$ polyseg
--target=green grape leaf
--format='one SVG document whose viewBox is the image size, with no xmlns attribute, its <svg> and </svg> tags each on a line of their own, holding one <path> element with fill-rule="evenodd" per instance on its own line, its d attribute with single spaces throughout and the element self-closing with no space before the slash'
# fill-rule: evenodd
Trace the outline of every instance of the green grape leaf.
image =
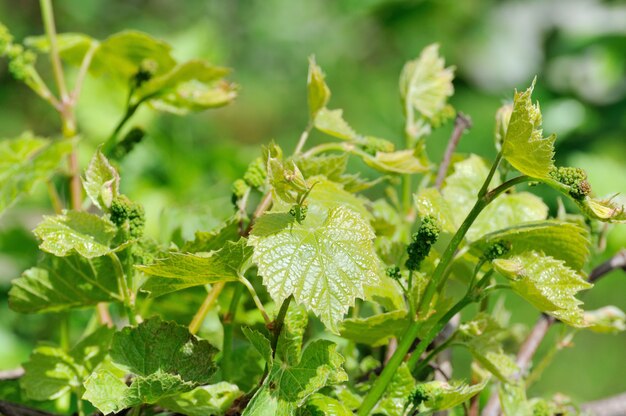
<svg viewBox="0 0 626 416">
<path fill-rule="evenodd" d="M 307 81 L 307 85 L 309 113 L 312 120 L 313 120 L 318 112 L 325 107 L 329 100 L 331 95 L 330 90 L 324 80 L 325 77 L 320 67 L 316 64 L 314 55 L 309 58 L 309 67 Z"/>
<path fill-rule="evenodd" d="M 548 220 L 525 223 L 487 234 L 472 243 L 471 249 L 475 254 L 479 255 L 488 250 L 491 245 L 497 242 L 505 242 L 510 245 L 508 255 L 520 254 L 532 250 L 540 251 L 549 256 L 565 261 L 568 266 L 576 270 L 581 270 L 590 255 L 589 238 L 589 232 L 580 225 L 569 222 L 554 220 Z"/>
<path fill-rule="evenodd" d="M 135 93 L 133 99 L 137 103 L 147 101 L 156 109 L 176 114 L 183 115 L 191 111 L 198 111 L 228 105 L 236 96 L 236 86 L 225 81 L 223 79 L 230 71 L 226 68 L 214 66 L 202 60 L 191 60 L 173 68 L 168 72 L 152 78 L 140 86 Z"/>
<path fill-rule="evenodd" d="M 340 109 L 330 110 L 326 108 L 321 108 L 317 113 L 315 117 L 314 124 L 315 128 L 324 133 L 337 138 L 350 141 L 357 140 L 359 136 L 349 125 L 343 118 L 343 110 Z"/>
<path fill-rule="evenodd" d="M 308 322 L 308 316 L 305 309 L 299 306 L 290 304 L 284 320 L 283 327 L 280 333 L 275 353 L 275 358 L 280 361 L 288 365 L 296 365 L 300 359 L 301 355 L 301 348 L 303 341 L 304 335 Z"/>
<path fill-rule="evenodd" d="M 584 327 L 583 312 L 578 306 L 583 303 L 574 297 L 577 292 L 591 288 L 593 285 L 584 280 L 576 271 L 566 266 L 564 262 L 534 251 L 530 251 L 504 259 L 497 259 L 492 262 L 496 271 L 510 280 L 512 289 L 538 309 L 556 317 L 565 323 L 575 327 Z"/>
<path fill-rule="evenodd" d="M 369 284 L 365 286 L 365 300 L 376 302 L 388 310 L 394 311 L 395 310 L 406 309 L 406 305 L 403 292 L 398 282 L 385 275 L 381 275 L 378 283 L 371 285 Z"/>
<path fill-rule="evenodd" d="M 231 218 L 216 229 L 208 232 L 204 231 L 196 231 L 194 240 L 186 242 L 185 243 L 180 251 L 188 253 L 209 252 L 216 251 L 222 248 L 230 241 L 236 241 L 240 239 L 239 228 L 239 221 L 235 218 Z"/>
<path fill-rule="evenodd" d="M 271 366 L 273 361 L 273 355 L 270 340 L 264 335 L 260 332 L 256 330 L 251 329 L 247 327 L 242 327 L 241 330 L 244 335 L 255 349 L 267 363 Z"/>
<path fill-rule="evenodd" d="M 554 167 L 554 134 L 544 139 L 541 127 L 542 117 L 538 104 L 533 105 L 531 97 L 535 82 L 525 92 L 516 92 L 514 98 L 513 109 L 502 146 L 502 155 L 511 165 L 524 174 L 537 178 L 550 178 L 549 173 Z"/>
<path fill-rule="evenodd" d="M 25 133 L 14 139 L 4 139 L 0 141 L 0 214 L 21 196 L 29 194 L 38 183 L 45 181 L 55 173 L 64 157 L 71 152 L 73 145 L 73 140 L 58 140 L 53 142 L 47 139 L 36 137 L 29 133 Z"/>
<path fill-rule="evenodd" d="M 501 383 L 498 390 L 498 394 L 503 413 L 505 415 L 533 416 L 534 414 L 531 405 L 527 399 L 525 387 L 523 383 Z"/>
<path fill-rule="evenodd" d="M 213 359 L 218 350 L 207 341 L 198 339 L 188 332 L 187 328 L 172 322 L 165 322 L 157 318 L 151 318 L 133 328 L 127 327 L 113 336 L 110 352 L 111 363 L 104 363 L 93 372 L 84 383 L 85 389 L 84 399 L 88 400 L 103 413 L 118 412 L 126 408 L 146 403 L 153 404 L 164 398 L 192 390 L 199 385 L 208 383 L 216 368 Z M 123 381 L 126 373 L 132 374 L 132 381 L 129 386 Z"/>
<path fill-rule="evenodd" d="M 603 200 L 599 200 L 588 197 L 582 200 L 574 200 L 584 214 L 591 218 L 610 223 L 626 223 L 626 207 L 618 202 L 613 201 L 613 198 Z"/>
<path fill-rule="evenodd" d="M 516 225 L 534 221 L 546 220 L 548 213 L 548 208 L 541 198 L 527 192 L 520 192 L 518 193 L 508 194 L 502 195 L 487 206 L 479 215 L 468 231 L 466 236 L 468 240 L 475 240 L 485 234 Z"/>
<path fill-rule="evenodd" d="M 167 397 L 158 401 L 160 406 L 169 410 L 189 416 L 195 416 L 218 415 L 224 414 L 231 406 L 235 400 L 244 394 L 236 385 L 226 382 L 219 382 L 219 383 L 198 387 L 191 391 L 172 396 Z"/>
<path fill-rule="evenodd" d="M 222 249 L 205 254 L 193 254 L 177 252 L 170 252 L 150 265 L 136 266 L 137 269 L 148 275 L 152 276 L 141 286 L 142 290 L 150 292 L 152 296 L 160 296 L 164 294 L 196 286 L 220 282 L 237 281 L 246 269 L 250 257 L 252 253 L 252 249 L 246 245 L 246 239 L 241 238 L 238 242 L 227 241 Z"/>
<path fill-rule="evenodd" d="M 98 43 L 96 40 L 82 33 L 58 33 L 55 38 L 57 49 L 59 54 L 64 61 L 76 66 L 80 66 L 86 54 L 90 48 Z M 49 39 L 46 34 L 41 36 L 32 36 L 24 39 L 24 44 L 40 53 L 50 53 L 50 47 Z"/>
<path fill-rule="evenodd" d="M 304 404 L 310 396 L 325 386 L 340 383 L 347 380 L 347 375 L 342 368 L 343 358 L 336 350 L 336 345 L 328 340 L 316 340 L 309 344 L 303 351 L 301 357 L 297 363 L 290 365 L 279 360 L 274 361 L 262 386 L 256 393 L 244 411 L 243 416 L 274 415 L 289 415 L 294 414 L 296 410 Z"/>
<path fill-rule="evenodd" d="M 405 310 L 396 310 L 364 318 L 352 318 L 344 320 L 341 324 L 340 329 L 340 333 L 342 337 L 358 343 L 374 346 L 374 347 L 384 345 L 393 337 L 401 337 L 404 333 L 408 325 L 407 314 Z"/>
<path fill-rule="evenodd" d="M 397 370 L 389 385 L 387 390 L 373 410 L 373 414 L 380 414 L 388 416 L 402 416 L 404 413 L 406 400 L 415 387 L 416 383 L 407 366 L 403 363 Z"/>
<path fill-rule="evenodd" d="M 117 227 L 108 219 L 83 211 L 65 211 L 61 214 L 54 216 L 44 216 L 42 222 L 34 229 L 34 233 L 42 242 L 39 247 L 44 251 L 59 256 L 66 256 L 75 252 L 86 258 L 92 258 L 102 256 L 112 252 L 110 245 L 117 232 Z"/>
<path fill-rule="evenodd" d="M 461 382 L 453 382 L 449 383 L 440 381 L 433 381 L 417 385 L 417 388 L 423 401 L 416 406 L 419 412 L 431 412 L 449 409 L 459 405 L 465 402 L 483 390 L 489 379 L 485 379 L 477 384 L 471 385 Z"/>
<path fill-rule="evenodd" d="M 589 330 L 599 333 L 618 333 L 626 330 L 626 314 L 620 309 L 614 306 L 606 306 L 593 311 L 584 311 L 584 320 Z"/>
<path fill-rule="evenodd" d="M 114 364 L 130 373 L 144 376 L 161 371 L 168 373 L 180 375 L 183 380 L 202 384 L 207 383 L 215 369 L 212 359 L 217 350 L 206 341 L 199 340 L 184 327 L 173 322 L 164 322 L 157 318 L 153 318 L 145 321 L 137 327 L 127 327 L 113 336 L 110 354 Z"/>
<path fill-rule="evenodd" d="M 446 68 L 444 59 L 439 56 L 438 44 L 432 44 L 423 49 L 419 57 L 406 63 L 402 71 L 399 82 L 400 93 L 407 118 L 414 119 L 408 115 L 416 111 L 420 114 L 422 119 L 413 125 L 407 126 L 412 137 L 419 137 L 429 133 L 432 125 L 438 125 L 441 119 L 446 117 L 449 110 L 447 103 L 448 98 L 454 94 L 454 88 L 452 82 L 454 75 L 454 67 Z"/>
<path fill-rule="evenodd" d="M 472 321 L 462 324 L 459 329 L 464 339 L 464 344 L 468 349 L 472 355 L 479 363 L 503 382 L 509 381 L 519 370 L 515 362 L 514 358 L 504 353 L 501 342 L 503 337 L 506 336 L 506 330 L 499 325 L 491 316 L 481 313 L 475 317 Z"/>
<path fill-rule="evenodd" d="M 255 219 L 251 233 L 253 236 L 264 237 L 278 233 L 294 223 L 296 219 L 294 215 L 292 215 L 288 212 L 268 212 Z"/>
<path fill-rule="evenodd" d="M 27 313 L 55 311 L 79 307 L 91 306 L 101 302 L 119 301 L 122 299 L 115 272 L 115 266 L 109 257 L 105 256 L 88 259 L 78 255 L 72 255 L 65 257 L 59 257 L 47 255 L 36 267 L 26 270 L 21 277 L 12 281 L 12 287 L 9 293 L 9 306 L 17 312 Z"/>
<path fill-rule="evenodd" d="M 97 150 L 91 160 L 86 172 L 83 181 L 83 185 L 87 194 L 93 203 L 99 208 L 106 211 L 110 208 L 112 202 L 119 194 L 119 188 L 120 178 L 118 173 L 101 151 Z"/>
<path fill-rule="evenodd" d="M 354 413 L 338 400 L 319 393 L 316 393 L 310 396 L 303 408 L 299 409 L 297 415 L 301 416 L 326 415 L 331 416 L 352 416 Z"/>
<path fill-rule="evenodd" d="M 40 346 L 34 349 L 28 361 L 24 365 L 25 375 L 19 379 L 21 387 L 28 397 L 34 400 L 52 400 L 62 396 L 71 390 L 79 390 L 82 386 L 82 382 L 89 374 L 106 356 L 112 336 L 113 330 L 107 327 L 101 327 L 79 341 L 68 353 L 59 347 L 47 346 Z"/>
<path fill-rule="evenodd" d="M 250 244 L 254 246 L 253 261 L 257 266 L 270 295 L 278 305 L 292 294 L 297 302 L 316 314 L 331 331 L 338 333 L 338 323 L 357 297 L 364 298 L 364 286 L 377 283 L 381 267 L 380 261 L 375 252 L 372 240 L 374 236 L 370 226 L 356 213 L 344 207 L 339 207 L 329 210 L 325 221 L 316 221 L 319 225 L 308 226 L 309 218 L 314 215 L 311 211 L 303 225 L 295 224 L 290 228 L 266 237 L 250 236 Z"/>
<path fill-rule="evenodd" d="M 429 170 L 430 166 L 426 165 L 425 166 L 421 160 L 417 158 L 414 150 L 409 149 L 392 152 L 377 152 L 374 156 L 364 153 L 358 153 L 367 165 L 381 172 L 395 174 L 409 174 L 422 173 Z"/>
<path fill-rule="evenodd" d="M 97 75 L 107 72 L 126 81 L 135 75 L 143 64 L 150 62 L 155 76 L 162 74 L 172 69 L 176 63 L 171 54 L 171 47 L 165 42 L 158 40 L 143 32 L 127 30 L 112 35 L 100 43 L 94 54 L 89 70 Z"/>
<path fill-rule="evenodd" d="M 28 361 L 24 365 L 25 374 L 20 380 L 20 384 L 28 397 L 34 400 L 52 400 L 60 397 L 71 390 L 80 387 L 82 378 L 87 376 L 83 367 L 78 365 L 70 355 L 59 348 L 48 346 L 41 346 L 34 349 Z"/>
<path fill-rule="evenodd" d="M 324 176 L 331 181 L 338 182 L 342 181 L 343 175 L 347 168 L 348 158 L 348 153 L 343 153 L 341 154 L 335 154 L 318 156 L 304 157 L 300 157 L 295 160 L 296 163 L 304 177 Z"/>
</svg>

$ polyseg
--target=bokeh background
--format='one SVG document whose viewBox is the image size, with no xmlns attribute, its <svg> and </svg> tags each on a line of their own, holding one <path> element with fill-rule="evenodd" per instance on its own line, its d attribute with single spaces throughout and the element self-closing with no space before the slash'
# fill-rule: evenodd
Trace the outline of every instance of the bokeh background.
<svg viewBox="0 0 626 416">
<path fill-rule="evenodd" d="M 165 242 L 172 234 L 184 237 L 199 229 L 209 229 L 231 212 L 229 186 L 270 139 L 276 139 L 285 149 L 292 150 L 307 120 L 306 91 L 307 56 L 314 54 L 327 75 L 327 81 L 333 93 L 331 107 L 344 109 L 346 118 L 357 131 L 402 142 L 403 121 L 396 81 L 404 62 L 417 56 L 424 46 L 437 41 L 448 64 L 456 66 L 454 108 L 471 116 L 474 126 L 462 139 L 459 151 L 493 157 L 494 112 L 504 102 L 512 99 L 514 89 L 524 89 L 537 76 L 535 98 L 541 101 L 545 133 L 557 133 L 557 163 L 586 168 L 597 196 L 626 191 L 626 2 L 589 0 L 507 1 L 481 0 L 398 1 L 386 0 L 185 0 L 55 0 L 58 32 L 83 32 L 100 39 L 126 28 L 142 30 L 171 43 L 178 60 L 200 57 L 233 68 L 230 79 L 240 85 L 239 98 L 229 107 L 184 117 L 162 114 L 143 108 L 130 125 L 141 125 L 148 133 L 147 140 L 122 163 L 123 190 L 146 206 L 151 234 Z M 55 339 L 54 316 L 20 316 L 8 310 L 7 295 L 11 280 L 36 262 L 36 244 L 30 232 L 49 207 L 44 189 L 39 189 L 0 218 L 0 370 L 19 366 L 38 339 Z M 559 391 L 583 402 L 626 390 L 626 335 L 595 335 L 584 331 L 577 335 L 573 346 L 560 352 L 530 393 L 548 397 Z M 14 137 L 24 130 L 54 137 L 60 129 L 56 113 L 8 75 L 5 61 L 0 63 L 0 137 Z M 87 79 L 77 116 L 83 142 L 81 160 L 84 167 L 96 146 L 107 138 L 123 112 L 124 88 L 110 88 L 110 80 Z M 0 0 L 0 19 L 18 39 L 43 33 L 37 0 Z M 626 274 L 616 270 L 584 297 L 588 309 L 612 303 L 626 310 Z M 531 325 L 539 315 L 520 300 L 511 296 L 505 306 L 512 311 L 512 322 Z M 594 256 L 592 267 L 626 244 L 626 225 L 610 230 L 607 254 Z M 438 161 L 452 128 L 451 123 L 434 132 L 429 144 L 431 158 Z M 556 210 L 556 193 L 539 191 Z M 40 59 L 43 75 L 50 75 L 44 59 Z M 558 336 L 559 328 L 552 328 L 549 339 Z"/>
</svg>

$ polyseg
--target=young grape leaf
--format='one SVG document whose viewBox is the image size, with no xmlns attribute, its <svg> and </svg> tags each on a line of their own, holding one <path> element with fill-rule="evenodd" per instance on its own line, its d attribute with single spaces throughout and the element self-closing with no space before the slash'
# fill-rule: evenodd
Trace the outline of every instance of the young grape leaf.
<svg viewBox="0 0 626 416">
<path fill-rule="evenodd" d="M 532 250 L 540 251 L 549 256 L 565 261 L 568 266 L 576 270 L 581 270 L 589 256 L 590 252 L 588 231 L 580 225 L 570 222 L 554 220 L 548 220 L 525 223 L 487 234 L 472 244 L 472 251 L 479 256 L 495 243 L 500 242 L 505 242 L 510 246 L 507 255 L 513 255 L 520 254 Z"/>
<path fill-rule="evenodd" d="M 190 416 L 220 415 L 225 413 L 231 406 L 235 400 L 244 394 L 236 385 L 225 382 L 219 382 L 219 383 L 198 387 L 191 391 L 164 398 L 158 401 L 159 406 L 175 412 Z"/>
<path fill-rule="evenodd" d="M 83 185 L 88 196 L 95 205 L 106 212 L 111 206 L 112 200 L 119 195 L 119 188 L 120 178 L 118 173 L 101 151 L 97 150 L 91 160 L 86 172 L 83 181 Z"/>
<path fill-rule="evenodd" d="M 445 117 L 448 109 L 447 100 L 454 92 L 452 81 L 454 77 L 454 67 L 445 68 L 445 60 L 439 56 L 437 44 L 432 44 L 423 49 L 419 57 L 406 63 L 402 71 L 399 82 L 400 93 L 407 118 L 412 121 L 413 117 L 408 115 L 416 111 L 421 115 L 421 120 L 407 127 L 412 137 L 420 137 L 430 132 L 431 126 L 439 124 L 441 118 Z"/>
<path fill-rule="evenodd" d="M 461 382 L 453 382 L 449 383 L 440 381 L 433 381 L 417 385 L 414 395 L 415 400 L 414 405 L 419 412 L 431 412 L 449 409 L 459 405 L 465 402 L 483 390 L 489 379 L 485 379 L 477 384 L 471 385 Z"/>
<path fill-rule="evenodd" d="M 519 371 L 514 359 L 503 352 L 501 340 L 502 336 L 506 335 L 506 330 L 499 325 L 492 317 L 483 313 L 476 316 L 472 321 L 462 324 L 459 328 L 460 332 L 464 335 L 464 343 L 467 347 L 474 358 L 490 372 L 504 382 L 510 380 L 512 376 Z"/>
<path fill-rule="evenodd" d="M 58 33 L 55 38 L 57 50 L 62 59 L 72 65 L 80 66 L 83 61 L 84 57 L 92 45 L 98 45 L 96 40 L 82 33 Z M 31 36 L 24 39 L 24 44 L 40 53 L 50 53 L 50 47 L 49 39 L 46 34 L 39 36 Z"/>
<path fill-rule="evenodd" d="M 315 214 L 310 212 L 304 224 L 295 224 L 290 228 L 266 237 L 251 236 L 250 244 L 254 246 L 253 262 L 257 265 L 265 285 L 276 304 L 280 304 L 292 294 L 296 301 L 315 313 L 330 330 L 337 333 L 339 328 L 338 323 L 357 297 L 364 298 L 364 286 L 377 283 L 381 267 L 380 261 L 375 252 L 372 240 L 374 236 L 370 226 L 356 213 L 344 207 L 330 209 L 325 220 L 313 221 L 314 225 L 308 226 L 309 218 Z"/>
<path fill-rule="evenodd" d="M 535 82 L 525 92 L 516 92 L 514 98 L 513 109 L 502 146 L 502 155 L 511 165 L 524 174 L 537 178 L 550 178 L 550 172 L 554 167 L 554 134 L 544 139 L 541 127 L 542 118 L 538 103 L 533 105 L 531 97 Z"/>
<path fill-rule="evenodd" d="M 379 314 L 366 318 L 352 318 L 344 320 L 341 324 L 340 329 L 340 333 L 342 337 L 358 343 L 374 346 L 374 347 L 386 344 L 391 337 L 401 337 L 404 333 L 409 323 L 406 317 L 406 311 L 402 310 L 396 310 L 389 312 Z"/>
<path fill-rule="evenodd" d="M 25 133 L 14 139 L 4 139 L 0 141 L 0 214 L 21 196 L 29 194 L 37 184 L 46 180 L 56 171 L 64 157 L 71 152 L 73 145 L 73 140 L 59 140 L 53 142 L 47 139 L 36 137 L 29 133 Z"/>
<path fill-rule="evenodd" d="M 217 351 L 208 341 L 200 340 L 188 332 L 187 328 L 172 322 L 165 322 L 157 318 L 151 318 L 133 328 L 127 327 L 113 336 L 110 353 L 111 363 L 104 363 L 84 382 L 85 390 L 84 399 L 88 400 L 101 411 L 106 414 L 145 403 L 151 404 L 170 396 L 192 390 L 199 385 L 208 383 L 216 368 L 213 359 Z M 123 381 L 126 373 L 132 374 L 132 381 L 129 386 Z"/>
<path fill-rule="evenodd" d="M 112 252 L 110 245 L 117 232 L 117 227 L 108 219 L 83 211 L 64 211 L 62 215 L 50 216 L 44 216 L 42 222 L 34 229 L 34 233 L 42 242 L 39 247 L 44 251 L 59 256 L 66 256 L 75 252 L 86 258 L 92 258 L 102 256 Z"/>
<path fill-rule="evenodd" d="M 330 110 L 326 108 L 321 108 L 317 113 L 315 117 L 314 125 L 316 129 L 331 136 L 344 140 L 350 141 L 357 140 L 359 136 L 349 125 L 343 118 L 343 110 L 340 109 Z"/>
<path fill-rule="evenodd" d="M 606 306 L 593 311 L 584 311 L 584 320 L 589 330 L 599 333 L 618 333 L 626 330 L 626 314 L 620 309 L 614 306 Z"/>
<path fill-rule="evenodd" d="M 576 203 L 583 212 L 585 214 L 591 218 L 610 223 L 626 223 L 626 207 L 618 202 L 616 202 L 611 199 L 603 200 L 599 200 L 588 197 L 582 200 L 575 200 Z"/>
<path fill-rule="evenodd" d="M 236 97 L 236 87 L 224 81 L 223 77 L 231 71 L 226 68 L 218 67 L 201 60 L 190 60 L 175 67 L 163 74 L 152 78 L 141 85 L 135 92 L 132 101 L 137 104 L 146 101 L 156 109 L 182 115 L 190 111 L 197 111 L 222 106 L 231 102 Z"/>
<path fill-rule="evenodd" d="M 375 414 L 380 414 L 388 416 L 402 416 L 405 409 L 405 404 L 408 397 L 415 387 L 416 383 L 410 371 L 406 365 L 402 364 L 397 370 L 388 387 L 385 393 L 372 411 Z"/>
<path fill-rule="evenodd" d="M 12 287 L 9 293 L 9 306 L 17 312 L 26 313 L 56 311 L 70 308 L 91 306 L 101 302 L 119 301 L 122 299 L 115 272 L 115 267 L 110 257 L 105 256 L 88 259 L 78 255 L 59 257 L 47 255 L 36 267 L 26 270 L 21 277 L 12 281 Z"/>
<path fill-rule="evenodd" d="M 256 393 L 244 411 L 243 416 L 274 415 L 286 416 L 292 414 L 307 401 L 310 396 L 325 386 L 340 383 L 347 380 L 347 375 L 342 368 L 343 358 L 336 350 L 336 345 L 328 340 L 315 340 L 304 349 L 298 362 L 292 365 L 283 362 L 277 359 L 271 366 L 267 377 L 262 386 Z"/>
<path fill-rule="evenodd" d="M 242 327 L 241 329 L 243 334 L 254 348 L 271 367 L 273 360 L 273 355 L 270 341 L 260 332 L 256 330 L 251 329 L 247 327 Z"/>
<path fill-rule="evenodd" d="M 584 280 L 576 271 L 566 266 L 564 262 L 534 251 L 530 251 L 504 259 L 497 259 L 492 262 L 496 271 L 510 280 L 512 289 L 538 309 L 554 316 L 565 323 L 575 327 L 584 327 L 583 311 L 578 307 L 583 303 L 574 297 L 577 292 L 591 288 L 593 285 Z"/>
<path fill-rule="evenodd" d="M 339 182 L 343 179 L 342 177 L 347 168 L 348 158 L 348 153 L 343 153 L 341 154 L 335 154 L 318 156 L 304 157 L 300 157 L 295 160 L 296 164 L 300 169 L 304 177 L 325 176 L 329 181 Z"/>
<path fill-rule="evenodd" d="M 430 216 L 436 220 L 442 231 L 452 234 L 456 232 L 457 228 L 455 216 L 454 212 L 442 195 L 440 191 L 435 188 L 424 188 L 414 195 L 414 199 L 417 210 L 421 217 Z"/>
<path fill-rule="evenodd" d="M 245 238 L 235 242 L 227 241 L 223 248 L 205 255 L 176 252 L 170 252 L 150 265 L 136 266 L 137 269 L 148 275 L 152 276 L 142 286 L 142 290 L 150 292 L 152 296 L 158 296 L 191 287 L 219 282 L 232 281 L 237 281 L 245 270 L 252 252 L 251 248 L 247 246 Z"/>
<path fill-rule="evenodd" d="M 354 413 L 338 400 L 324 395 L 320 393 L 316 393 L 309 397 L 309 398 L 304 406 L 300 409 L 298 411 L 297 415 L 302 416 L 323 415 L 346 416 L 352 416 Z"/>
<path fill-rule="evenodd" d="M 89 69 L 91 73 L 98 75 L 107 72 L 123 80 L 127 81 L 138 72 L 142 64 L 150 62 L 152 67 L 153 75 L 157 75 L 167 72 L 177 64 L 171 54 L 171 47 L 165 42 L 158 40 L 143 32 L 127 30 L 115 34 L 102 41 L 95 52 Z"/>
<path fill-rule="evenodd" d="M 391 152 L 378 152 L 373 156 L 363 153 L 358 154 L 367 165 L 383 173 L 400 174 L 409 174 L 422 173 L 427 171 L 430 169 L 430 165 L 425 165 L 416 155 L 415 151 L 410 149 Z"/>
<path fill-rule="evenodd" d="M 324 80 L 325 77 L 320 67 L 316 64 L 314 55 L 309 58 L 309 67 L 307 80 L 307 84 L 309 113 L 312 120 L 315 119 L 316 114 L 325 107 L 329 100 L 331 95 L 330 90 Z"/>
</svg>

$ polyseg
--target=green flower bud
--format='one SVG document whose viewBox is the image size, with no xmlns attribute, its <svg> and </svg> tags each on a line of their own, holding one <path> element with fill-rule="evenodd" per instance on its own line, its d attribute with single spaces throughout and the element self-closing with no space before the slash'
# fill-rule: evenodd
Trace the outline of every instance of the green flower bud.
<svg viewBox="0 0 626 416">
<path fill-rule="evenodd" d="M 369 136 L 364 137 L 363 150 L 371 155 L 375 155 L 378 152 L 394 152 L 395 148 L 394 144 L 387 140 L 375 137 Z"/>
<path fill-rule="evenodd" d="M 399 280 L 401 278 L 401 274 L 400 269 L 398 266 L 393 266 L 386 269 L 386 271 L 387 276 L 388 276 L 395 280 Z"/>
<path fill-rule="evenodd" d="M 259 157 L 254 160 L 248 167 L 243 177 L 244 181 L 251 187 L 255 188 L 259 188 L 263 186 L 267 177 L 267 172 L 263 160 Z"/>
<path fill-rule="evenodd" d="M 490 261 L 494 260 L 503 256 L 510 251 L 510 243 L 506 242 L 499 241 L 494 243 L 483 253 L 483 257 L 487 260 Z"/>
<path fill-rule="evenodd" d="M 434 219 L 434 218 L 427 216 L 422 219 L 422 222 L 418 230 L 412 237 L 412 241 L 407 248 L 408 258 L 405 264 L 408 269 L 414 271 L 419 270 L 421 263 L 428 255 L 433 244 L 437 241 L 440 231 Z"/>
<path fill-rule="evenodd" d="M 555 180 L 565 185 L 570 187 L 570 195 L 574 198 L 580 200 L 591 193 L 591 187 L 587 180 L 587 174 L 583 169 L 571 167 L 559 167 L 554 169 L 550 172 L 550 176 Z"/>
<path fill-rule="evenodd" d="M 129 234 L 130 238 L 140 238 L 143 234 L 145 223 L 145 213 L 143 208 L 140 204 L 133 202 L 127 197 L 124 195 L 119 195 L 117 198 L 113 199 L 109 212 L 110 220 L 121 229 L 127 229 Z"/>
<path fill-rule="evenodd" d="M 249 188 L 248 184 L 242 179 L 237 179 L 237 180 L 233 182 L 232 187 L 231 187 L 233 195 L 235 199 L 239 199 L 243 197 L 248 190 Z"/>
</svg>

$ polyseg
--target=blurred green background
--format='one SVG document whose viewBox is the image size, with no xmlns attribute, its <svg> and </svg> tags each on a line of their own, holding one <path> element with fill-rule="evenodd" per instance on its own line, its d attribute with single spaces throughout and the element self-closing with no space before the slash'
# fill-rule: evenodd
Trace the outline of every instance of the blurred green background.
<svg viewBox="0 0 626 416">
<path fill-rule="evenodd" d="M 209 229 L 231 212 L 229 186 L 270 139 L 275 139 L 288 151 L 292 150 L 307 121 L 305 81 L 308 55 L 315 54 L 333 93 L 331 108 L 344 108 L 346 118 L 357 131 L 402 142 L 403 120 L 396 83 L 404 62 L 417 56 L 423 47 L 437 41 L 448 64 L 456 66 L 454 108 L 471 116 L 474 127 L 462 139 L 459 150 L 493 158 L 494 111 L 518 89 L 524 89 L 537 76 L 536 98 L 541 102 L 545 133 L 557 133 L 557 162 L 586 168 L 597 196 L 626 191 L 626 2 L 590 0 L 519 1 L 466 0 L 416 1 L 364 0 L 183 0 L 55 0 L 58 32 L 83 32 L 100 39 L 123 29 L 142 30 L 171 43 L 178 60 L 200 57 L 234 69 L 230 79 L 241 86 L 237 101 L 225 108 L 184 117 L 159 114 L 144 107 L 130 124 L 145 128 L 149 137 L 121 164 L 123 190 L 146 206 L 150 233 L 164 241 L 174 232 L 188 236 L 198 229 Z M 50 208 L 43 188 L 0 217 L 0 369 L 13 368 L 26 359 L 37 339 L 55 339 L 54 316 L 19 316 L 9 311 L 6 301 L 10 280 L 36 261 L 36 243 L 29 231 Z M 530 394 L 548 396 L 560 391 L 582 402 L 626 390 L 626 335 L 600 335 L 583 332 L 576 337 L 574 346 L 561 352 Z M 56 114 L 22 85 L 12 80 L 3 61 L 0 65 L 0 137 L 12 137 L 27 129 L 41 135 L 58 135 L 59 123 Z M 83 142 L 81 160 L 84 167 L 96 146 L 106 139 L 122 114 L 126 90 L 111 88 L 110 79 L 89 79 L 83 89 L 78 115 Z M 0 0 L 0 19 L 18 39 L 43 33 L 37 0 Z M 606 277 L 584 299 L 590 309 L 613 303 L 626 310 L 626 276 L 619 270 Z M 532 325 L 539 314 L 516 298 L 508 298 L 506 306 L 513 311 L 512 321 Z M 432 160 L 439 160 L 452 128 L 451 123 L 436 131 L 428 143 Z M 607 254 L 626 247 L 626 226 L 618 226 L 609 233 Z M 552 208 L 556 208 L 556 193 L 540 191 Z M 50 76 L 44 57 L 38 62 L 45 76 Z M 607 258 L 606 254 L 594 257 L 591 267 Z"/>
</svg>

